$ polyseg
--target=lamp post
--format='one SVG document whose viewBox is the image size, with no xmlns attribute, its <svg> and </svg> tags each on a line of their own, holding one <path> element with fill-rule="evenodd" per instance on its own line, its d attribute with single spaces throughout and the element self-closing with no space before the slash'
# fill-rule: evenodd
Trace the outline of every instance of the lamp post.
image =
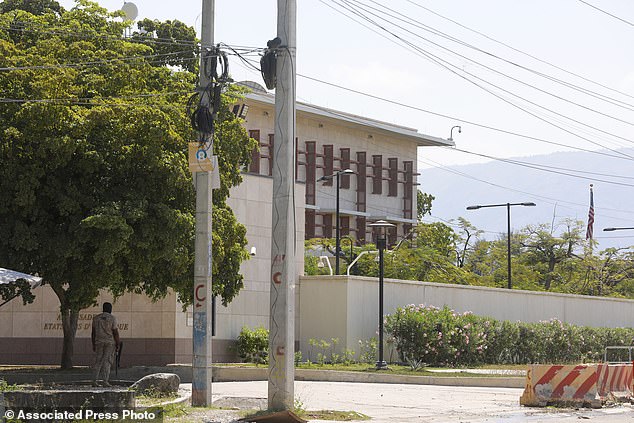
<svg viewBox="0 0 634 423">
<path fill-rule="evenodd" d="M 350 251 L 349 259 L 348 263 L 351 263 L 353 259 L 353 247 L 354 243 L 353 239 L 349 236 L 343 236 L 342 238 L 341 236 L 341 241 L 346 240 L 348 240 L 349 241 Z"/>
<path fill-rule="evenodd" d="M 373 228 L 379 228 L 379 233 L 377 239 L 377 246 L 379 253 L 379 330 L 378 353 L 378 359 L 376 363 L 376 370 L 383 370 L 387 369 L 387 364 L 384 359 L 383 348 L 383 308 L 384 286 L 384 257 L 383 252 L 386 247 L 386 237 L 385 232 L 387 228 L 396 226 L 384 220 L 380 220 L 368 225 Z"/>
<path fill-rule="evenodd" d="M 507 269 L 508 273 L 507 280 L 507 288 L 512 290 L 511 263 L 511 227 L 510 210 L 511 206 L 536 206 L 536 204 L 532 202 L 524 202 L 520 203 L 505 203 L 501 204 L 479 205 L 468 206 L 466 210 L 476 210 L 481 208 L 498 207 L 507 207 Z"/>
<path fill-rule="evenodd" d="M 339 262 L 340 240 L 340 225 L 339 221 L 340 203 L 340 198 L 339 194 L 340 184 L 339 182 L 341 174 L 352 174 L 355 172 L 350 169 L 346 169 L 338 171 L 331 175 L 325 175 L 318 179 L 317 178 L 317 182 L 329 180 L 335 177 L 336 179 L 336 221 L 335 226 L 336 230 L 335 267 L 335 274 L 339 276 Z"/>
<path fill-rule="evenodd" d="M 609 228 L 604 228 L 603 231 L 610 231 L 627 230 L 634 230 L 634 227 L 607 227 Z"/>
</svg>

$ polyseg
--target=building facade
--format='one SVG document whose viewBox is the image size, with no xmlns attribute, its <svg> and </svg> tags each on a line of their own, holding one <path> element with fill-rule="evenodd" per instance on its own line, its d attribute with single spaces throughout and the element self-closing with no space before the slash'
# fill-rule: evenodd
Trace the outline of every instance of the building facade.
<svg viewBox="0 0 634 423">
<path fill-rule="evenodd" d="M 354 173 L 340 177 L 340 228 L 342 236 L 349 236 L 357 245 L 373 241 L 373 235 L 369 223 L 378 220 L 387 220 L 396 225 L 389 234 L 389 243 L 393 244 L 407 233 L 416 222 L 417 147 L 452 145 L 448 140 L 419 134 L 417 130 L 298 102 L 295 144 L 296 159 L 295 176 L 295 217 L 297 282 L 304 269 L 304 240 L 317 237 L 333 238 L 335 233 L 336 189 L 334 181 L 316 182 L 320 177 L 331 175 L 338 170 L 351 169 Z M 256 84 L 248 83 L 254 89 L 235 110 L 247 112 L 244 125 L 251 137 L 259 141 L 259 148 L 253 151 L 253 160 L 249 168 L 245 170 L 242 184 L 232 189 L 228 201 L 238 220 L 247 227 L 248 250 L 256 253 L 240 267 L 244 278 L 244 288 L 228 307 L 218 306 L 215 323 L 216 331 L 213 344 L 213 359 L 217 362 L 233 360 L 236 352 L 231 348 L 243 327 L 268 327 L 271 254 L 273 148 L 276 142 L 274 134 L 274 97 Z M 127 294 L 114 301 L 114 314 L 118 317 L 122 338 L 125 343 L 123 365 L 150 365 L 191 362 L 192 309 L 184 309 L 173 293 L 156 304 L 137 294 Z M 49 286 L 35 288 L 36 302 L 25 306 L 17 299 L 0 308 L 0 364 L 57 364 L 61 355 L 62 333 L 57 300 Z M 82 312 L 75 348 L 76 364 L 90 364 L 92 359 L 89 324 L 92 315 L 100 313 L 100 306 Z M 307 334 L 300 334 L 300 295 L 296 290 L 296 339 L 309 339 Z M 114 300 L 107 292 L 102 292 L 99 302 Z"/>
</svg>

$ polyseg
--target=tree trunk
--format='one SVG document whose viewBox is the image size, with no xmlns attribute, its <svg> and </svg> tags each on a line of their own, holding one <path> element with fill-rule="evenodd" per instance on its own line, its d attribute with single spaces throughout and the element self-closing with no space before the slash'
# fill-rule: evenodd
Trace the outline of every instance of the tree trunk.
<svg viewBox="0 0 634 423">
<path fill-rule="evenodd" d="M 61 369 L 71 369 L 73 365 L 74 342 L 76 333 L 79 313 L 77 311 L 69 309 L 63 309 L 61 312 L 61 316 L 63 328 L 63 345 L 61 361 Z"/>
<path fill-rule="evenodd" d="M 553 277 L 553 273 L 555 266 L 556 262 L 554 258 L 555 257 L 550 257 L 549 260 L 548 267 L 548 271 L 545 276 L 544 285 L 545 290 L 550 290 L 551 284 Z"/>
</svg>

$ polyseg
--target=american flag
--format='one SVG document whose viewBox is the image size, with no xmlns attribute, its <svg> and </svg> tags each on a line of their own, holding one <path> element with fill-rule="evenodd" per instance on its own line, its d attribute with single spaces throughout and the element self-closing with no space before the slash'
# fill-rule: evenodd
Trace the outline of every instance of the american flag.
<svg viewBox="0 0 634 423">
<path fill-rule="evenodd" d="M 593 237 L 593 233 L 594 213 L 593 190 L 593 186 L 591 183 L 590 188 L 590 205 L 588 214 L 588 218 L 586 236 L 586 240 L 594 238 Z"/>
</svg>

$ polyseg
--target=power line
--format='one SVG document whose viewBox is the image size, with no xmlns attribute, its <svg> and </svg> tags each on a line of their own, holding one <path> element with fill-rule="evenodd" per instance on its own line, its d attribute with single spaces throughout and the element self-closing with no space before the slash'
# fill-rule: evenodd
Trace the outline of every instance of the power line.
<svg viewBox="0 0 634 423">
<path fill-rule="evenodd" d="M 70 68 L 100 66 L 98 65 L 109 64 L 124 61 L 131 61 L 156 58 L 187 53 L 187 51 L 178 51 L 180 52 L 165 53 L 140 56 L 123 56 L 115 58 L 102 60 L 83 62 L 64 63 L 53 65 L 39 65 L 27 66 L 5 67 L 0 67 L 0 71 L 36 70 L 46 70 Z M 195 56 L 194 58 L 184 58 L 181 60 L 196 60 Z"/>
<path fill-rule="evenodd" d="M 418 7 L 427 11 L 432 14 L 450 22 L 460 27 L 483 37 L 489 40 L 512 50 L 525 56 L 563 72 L 585 81 L 593 84 L 605 89 L 633 99 L 634 99 L 634 96 L 610 87 L 571 71 L 516 48 L 508 44 L 498 40 L 479 31 L 462 24 L 457 21 L 438 13 L 433 10 L 419 4 L 412 0 L 405 0 Z M 537 74 L 546 77 L 546 75 L 536 71 L 533 71 Z M 572 85 L 582 90 L 586 89 Z"/>
<path fill-rule="evenodd" d="M 487 129 L 504 132 L 513 135 L 550 143 L 551 142 L 520 134 L 508 132 L 497 128 L 490 127 L 449 116 L 440 114 L 401 103 L 363 92 L 345 87 L 304 75 L 296 74 L 299 76 L 320 83 L 331 86 L 358 94 L 390 103 L 446 118 L 483 127 Z M 470 179 L 499 188 L 521 193 L 540 199 L 547 200 L 553 204 L 564 203 L 580 207 L 586 208 L 588 204 L 583 204 L 566 201 L 524 191 L 505 186 L 471 176 L 462 172 L 451 169 L 432 161 L 434 166 Z M 616 156 L 597 151 L 582 149 L 573 146 L 563 145 L 564 146 L 594 154 L 598 154 L 614 158 L 624 158 L 621 156 Z M 349 115 L 337 112 L 333 110 L 314 105 L 310 105 L 311 107 L 323 110 L 336 115 L 339 115 L 347 119 L 356 120 Z M 617 212 L 634 213 L 631 211 L 599 207 L 599 209 L 617 211 Z M 630 177 L 618 175 L 612 175 L 602 174 L 606 176 L 631 179 Z M 521 163 L 520 161 L 508 159 L 499 159 L 511 163 L 516 162 Z M 595 174 L 595 172 L 590 172 L 576 171 L 579 173 L 584 173 Z M 421 159 L 417 159 L 419 164 L 426 162 Z M 493 160 L 498 159 L 490 156 L 485 156 Z M 382 150 L 387 153 L 393 153 L 392 151 Z M 469 153 L 479 155 L 479 153 L 467 152 Z M 559 168 L 561 170 L 569 170 L 571 169 Z M 357 123 L 363 123 L 359 119 Z M 571 176 L 580 177 L 577 175 L 569 175 Z M 252 66 L 258 71 L 257 67 Z M 614 181 L 608 181 L 609 184 Z M 621 185 L 619 182 L 615 184 Z M 616 217 L 611 218 L 618 219 Z M 461 151 L 466 152 L 466 150 Z"/>
<path fill-rule="evenodd" d="M 561 203 L 573 205 L 586 208 L 587 204 L 576 203 L 559 199 L 556 199 L 538 194 L 520 190 L 481 179 L 440 164 L 428 158 L 427 161 L 433 163 L 432 166 L 440 168 L 454 174 L 499 188 L 524 194 L 536 198 L 544 200 L 552 204 L 559 204 Z M 345 118 L 362 124 L 365 123 L 348 115 L 347 115 L 328 109 L 312 105 L 311 106 Z M 604 207 L 600 207 L 600 209 L 634 214 L 634 211 L 608 208 Z M 393 154 L 393 151 L 388 150 L 375 146 L 377 151 L 389 154 Z M 417 157 L 417 164 L 425 163 L 425 160 Z M 613 216 L 604 215 L 604 216 L 616 219 L 621 219 Z"/>
<path fill-rule="evenodd" d="M 618 154 L 624 155 L 630 159 L 634 158 L 574 132 L 548 120 L 507 99 L 463 75 L 457 71 L 452 69 L 452 67 L 483 82 L 520 99 L 577 123 L 629 142 L 634 142 L 625 138 L 591 126 L 535 103 L 481 78 L 429 52 L 389 30 L 372 19 L 355 10 L 342 6 L 356 15 L 364 19 L 420 52 L 424 57 L 461 78 L 483 90 L 510 105 L 538 119 L 569 134 L 584 140 L 590 143 L 612 151 Z M 334 1 L 337 5 L 339 2 Z M 341 13 L 348 17 L 345 13 Z"/>
<path fill-rule="evenodd" d="M 298 77 L 346 91 L 366 97 L 402 107 L 450 120 L 459 122 L 499 133 L 529 140 L 562 147 L 608 157 L 629 160 L 628 158 L 621 155 L 615 155 L 602 151 L 592 150 L 581 147 L 575 146 L 516 132 L 499 128 L 458 117 L 436 112 L 383 97 L 361 91 L 306 75 L 297 73 Z M 332 112 L 330 109 L 324 108 L 323 109 Z M 319 108 L 318 106 L 310 105 L 313 107 Z M 259 71 L 259 68 L 255 67 L 254 68 Z"/>
<path fill-rule="evenodd" d="M 488 155 L 482 153 L 478 153 L 458 148 L 449 148 L 449 150 L 455 151 L 486 158 L 528 168 L 550 173 L 556 174 L 592 181 L 602 182 L 615 185 L 634 187 L 634 184 L 612 181 L 596 178 L 591 178 L 572 174 L 565 171 L 566 169 L 555 168 L 556 170 L 544 168 L 540 166 L 520 161 L 501 158 Z M 618 177 L 620 176 L 606 175 L 612 177 Z"/>
<path fill-rule="evenodd" d="M 420 35 L 406 29 L 394 23 L 383 18 L 387 22 L 405 31 L 450 53 L 513 81 L 560 100 L 625 124 L 634 126 L 634 123 L 611 115 L 568 99 L 552 92 L 538 87 L 472 59 Z M 414 19 L 381 4 L 383 8 L 393 12 L 404 17 L 402 18 L 384 12 L 356 0 L 355 2 L 363 5 L 394 18 L 402 22 L 407 23 L 421 29 L 477 51 L 504 62 L 530 72 L 535 73 L 532 69 L 507 60 L 492 53 L 481 49 L 454 37 L 448 35 L 429 26 L 422 24 Z M 634 105 L 628 105 L 628 107 L 609 101 L 610 104 L 616 105 L 630 111 L 634 111 Z M 579 90 L 585 94 L 588 94 L 587 90 Z M 606 100 L 596 96 L 592 96 L 604 101 Z M 375 1 L 371 0 L 374 4 L 380 4 Z M 347 4 L 350 1 L 344 0 Z M 373 13 L 374 16 L 381 17 Z"/>
<path fill-rule="evenodd" d="M 59 35 L 89 40 L 92 39 L 101 39 L 114 41 L 119 40 L 144 44 L 144 45 L 151 44 L 179 46 L 196 47 L 204 48 L 213 46 L 206 46 L 197 40 L 188 40 L 156 37 L 148 38 L 142 37 L 141 34 L 136 33 L 131 36 L 123 36 L 100 34 L 95 34 L 57 30 L 56 27 L 43 26 L 31 25 L 32 29 L 26 28 L 27 22 L 14 21 L 11 26 L 0 26 L 0 30 L 4 30 L 14 32 L 20 32 L 35 33 L 51 35 Z M 233 49 L 238 50 L 242 50 L 246 53 L 258 52 L 265 49 L 260 47 L 233 45 Z"/>
<path fill-rule="evenodd" d="M 634 23 L 631 22 L 613 14 L 602 9 L 598 7 L 583 0 L 577 0 L 580 2 L 598 11 L 627 24 L 634 27 Z"/>
<path fill-rule="evenodd" d="M 532 197 L 547 200 L 553 204 L 565 203 L 585 208 L 588 204 L 583 204 L 571 202 L 559 199 L 556 199 L 533 193 L 512 188 L 474 177 L 473 176 L 442 165 L 432 160 L 428 159 L 427 160 L 433 163 L 438 167 L 455 174 L 499 188 L 513 191 L 532 196 Z M 342 114 L 332 110 L 324 108 L 321 108 L 322 109 L 330 113 L 341 116 L 359 123 L 363 123 L 362 121 L 352 118 L 348 115 Z M 602 207 L 601 209 L 627 213 L 634 213 L 634 211 L 614 209 Z M 392 154 L 394 151 L 379 148 L 376 151 Z M 425 163 L 424 159 L 417 158 L 417 164 Z M 320 107 L 315 105 L 311 106 L 320 109 Z"/>
</svg>

